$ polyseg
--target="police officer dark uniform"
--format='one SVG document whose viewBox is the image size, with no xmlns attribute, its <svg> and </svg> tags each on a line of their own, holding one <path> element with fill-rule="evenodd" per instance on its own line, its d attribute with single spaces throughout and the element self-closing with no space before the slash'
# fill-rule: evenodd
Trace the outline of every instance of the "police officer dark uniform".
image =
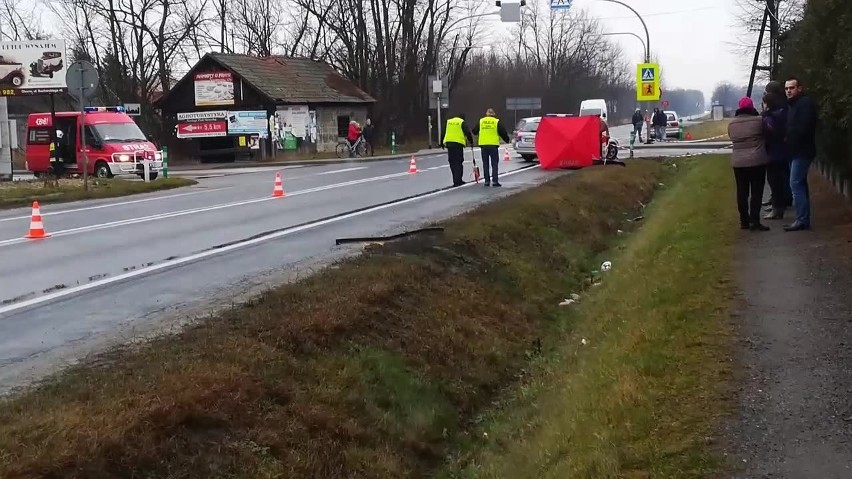
<svg viewBox="0 0 852 479">
<path fill-rule="evenodd" d="M 464 115 L 460 114 L 447 120 L 446 125 L 443 143 L 447 150 L 448 160 L 453 180 L 453 187 L 464 185 L 463 176 L 464 148 L 467 142 L 473 143 L 473 138 L 471 133 L 465 122 Z"/>
<path fill-rule="evenodd" d="M 51 141 L 49 146 L 50 162 L 50 166 L 53 173 L 57 179 L 63 174 L 65 165 L 63 161 L 63 153 L 58 149 L 56 144 L 63 137 L 63 133 L 61 130 L 57 130 L 55 134 L 55 141 Z"/>
<path fill-rule="evenodd" d="M 508 134 L 505 129 L 500 123 L 493 109 L 489 108 L 486 112 L 486 116 L 480 119 L 478 126 L 475 127 L 473 133 L 478 136 L 478 143 L 481 149 L 484 174 L 485 186 L 501 187 L 498 179 L 499 157 L 499 148 L 501 138 L 507 143 L 511 142 Z"/>
</svg>

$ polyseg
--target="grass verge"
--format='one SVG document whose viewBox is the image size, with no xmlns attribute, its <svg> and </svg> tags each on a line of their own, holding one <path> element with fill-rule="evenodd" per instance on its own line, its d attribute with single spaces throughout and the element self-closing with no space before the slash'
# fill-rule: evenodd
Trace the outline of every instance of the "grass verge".
<svg viewBox="0 0 852 479">
<path fill-rule="evenodd" d="M 533 374 L 511 398 L 482 419 L 477 433 L 488 435 L 488 441 L 459 455 L 441 475 L 452 478 L 703 478 L 724 467 L 709 445 L 719 417 L 729 412 L 726 381 L 730 379 L 731 367 L 728 358 L 733 344 L 728 310 L 735 290 L 729 277 L 737 228 L 735 214 L 719 217 L 719 205 L 730 203 L 733 195 L 727 156 L 707 156 L 679 163 L 681 178 L 649 207 L 647 223 L 612 260 L 614 266 L 602 286 L 593 289 L 564 320 L 572 326 L 569 335 L 538 363 Z"/>
<path fill-rule="evenodd" d="M 628 218 L 636 215 L 639 201 L 647 202 L 667 169 L 655 161 L 642 161 L 625 168 L 603 167 L 588 169 L 486 206 L 447 223 L 444 237 L 415 239 L 368 249 L 364 256 L 340 263 L 298 283 L 279 287 L 176 336 L 162 338 L 140 348 L 116 352 L 97 366 L 75 368 L 33 391 L 0 403 L 0 478 L 13 479 L 35 476 L 90 479 L 136 477 L 157 478 L 377 477 L 425 477 L 441 466 L 452 449 L 472 443 L 471 420 L 491 405 L 503 390 L 514 383 L 542 348 L 537 345 L 567 328 L 557 304 L 572 291 L 583 290 L 593 265 Z"/>
<path fill-rule="evenodd" d="M 712 139 L 716 141 L 729 141 L 728 131 L 727 129 L 730 122 L 729 118 L 718 121 L 707 120 L 695 125 L 687 126 L 684 129 L 684 135 L 689 132 L 691 135 L 693 140 Z"/>
<path fill-rule="evenodd" d="M 90 199 L 117 197 L 183 187 L 197 184 L 194 180 L 176 177 L 159 179 L 148 183 L 141 181 L 131 181 L 120 179 L 94 179 L 90 181 L 89 190 L 84 192 L 82 180 L 74 179 L 62 179 L 58 187 L 46 187 L 43 180 L 0 183 L 0 209 L 27 206 L 37 199 L 41 204 L 66 202 Z"/>
</svg>

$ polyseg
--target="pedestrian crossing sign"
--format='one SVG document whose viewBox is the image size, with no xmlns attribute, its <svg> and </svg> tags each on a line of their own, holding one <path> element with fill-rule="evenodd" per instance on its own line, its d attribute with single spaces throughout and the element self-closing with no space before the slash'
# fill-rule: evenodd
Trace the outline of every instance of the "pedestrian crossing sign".
<svg viewBox="0 0 852 479">
<path fill-rule="evenodd" d="M 551 9 L 557 10 L 562 9 L 567 10 L 571 8 L 573 0 L 550 0 Z"/>
<path fill-rule="evenodd" d="M 659 101 L 660 97 L 660 68 L 658 64 L 653 64 L 647 63 L 637 65 L 637 101 Z"/>
</svg>

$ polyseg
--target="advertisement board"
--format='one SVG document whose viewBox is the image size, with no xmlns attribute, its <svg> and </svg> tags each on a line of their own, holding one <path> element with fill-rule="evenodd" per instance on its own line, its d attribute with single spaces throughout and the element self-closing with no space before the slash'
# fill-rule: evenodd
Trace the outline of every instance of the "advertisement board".
<svg viewBox="0 0 852 479">
<path fill-rule="evenodd" d="M 227 136 L 227 123 L 224 121 L 205 121 L 203 122 L 177 123 L 177 137 L 181 139 L 190 138 L 215 137 Z"/>
<path fill-rule="evenodd" d="M 307 105 L 294 105 L 279 107 L 276 113 L 283 131 L 289 133 L 298 138 L 303 138 L 310 137 L 310 124 L 309 109 Z"/>
<path fill-rule="evenodd" d="M 194 112 L 187 112 L 177 113 L 177 121 L 205 121 L 225 119 L 227 115 L 227 111 L 223 110 L 218 110 L 216 111 Z"/>
<path fill-rule="evenodd" d="M 195 105 L 199 106 L 234 105 L 234 94 L 233 77 L 230 72 L 208 72 L 194 74 Z"/>
<path fill-rule="evenodd" d="M 68 65 L 65 40 L 33 40 L 31 41 L 8 41 L 0 42 L 0 96 L 33 95 L 56 93 L 63 93 L 66 89 L 66 70 Z"/>
<path fill-rule="evenodd" d="M 268 120 L 266 111 L 230 111 L 227 116 L 228 128 L 228 134 L 256 134 L 263 138 L 268 137 Z"/>
</svg>

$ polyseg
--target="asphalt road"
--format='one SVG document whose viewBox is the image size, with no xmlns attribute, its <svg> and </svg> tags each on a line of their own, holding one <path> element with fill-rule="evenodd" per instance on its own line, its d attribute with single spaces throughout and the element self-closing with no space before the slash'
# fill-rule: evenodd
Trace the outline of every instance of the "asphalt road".
<svg viewBox="0 0 852 479">
<path fill-rule="evenodd" d="M 199 184 L 186 189 L 127 198 L 42 206 L 42 218 L 50 238 L 37 241 L 22 239 L 29 226 L 30 209 L 8 210 L 0 214 L 0 383 L 0 393 L 44 376 L 90 353 L 174 326 L 188 317 L 228 305 L 244 296 L 356 251 L 358 246 L 335 247 L 337 237 L 373 235 L 399 231 L 445 218 L 489 200 L 526 188 L 563 172 L 546 172 L 513 158 L 508 164 L 501 161 L 504 188 L 496 189 L 472 184 L 399 204 L 345 213 L 444 188 L 450 184 L 450 172 L 443 154 L 418 157 L 419 174 L 408 175 L 408 160 L 276 168 L 264 167 L 184 172 L 199 179 Z M 286 197 L 271 198 L 275 170 L 282 173 Z M 644 150 L 636 156 L 678 155 L 682 150 Z M 472 174 L 467 163 L 466 180 Z"/>
</svg>

